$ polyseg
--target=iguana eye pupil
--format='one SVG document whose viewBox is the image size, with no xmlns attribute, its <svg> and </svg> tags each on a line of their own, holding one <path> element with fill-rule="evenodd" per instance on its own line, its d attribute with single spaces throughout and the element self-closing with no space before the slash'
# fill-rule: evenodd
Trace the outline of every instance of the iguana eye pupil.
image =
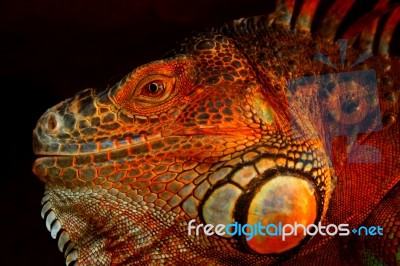
<svg viewBox="0 0 400 266">
<path fill-rule="evenodd" d="M 150 83 L 148 87 L 148 91 L 153 94 L 158 92 L 161 89 L 162 85 L 158 83 L 153 82 L 151 83 Z"/>
</svg>

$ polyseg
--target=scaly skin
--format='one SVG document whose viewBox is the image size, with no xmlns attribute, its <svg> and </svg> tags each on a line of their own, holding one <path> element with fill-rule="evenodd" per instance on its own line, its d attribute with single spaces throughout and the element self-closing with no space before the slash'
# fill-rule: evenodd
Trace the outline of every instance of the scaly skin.
<svg viewBox="0 0 400 266">
<path fill-rule="evenodd" d="M 202 33 L 188 39 L 165 59 L 144 65 L 136 69 L 113 87 L 102 92 L 88 89 L 49 109 L 40 119 L 33 135 L 35 154 L 43 156 L 35 161 L 33 171 L 46 185 L 42 214 L 53 237 L 58 239 L 59 247 L 66 257 L 67 264 L 91 265 L 178 264 L 186 262 L 203 265 L 264 264 L 306 265 L 310 263 L 331 265 L 382 262 L 394 265 L 399 264 L 400 214 L 400 178 L 398 105 L 396 87 L 400 86 L 398 71 L 400 64 L 397 58 L 374 57 L 354 67 L 350 71 L 375 69 L 378 81 L 379 101 L 371 102 L 369 108 L 374 110 L 379 107 L 383 122 L 382 130 L 369 129 L 360 132 L 359 143 L 374 147 L 381 152 L 379 163 L 348 163 L 346 149 L 357 151 L 358 145 L 346 146 L 346 137 L 336 137 L 328 124 L 315 120 L 311 112 L 319 112 L 323 118 L 331 115 L 328 108 L 322 106 L 320 110 L 307 110 L 299 104 L 289 104 L 286 80 L 308 76 L 317 76 L 349 71 L 349 63 L 340 72 L 313 59 L 318 51 L 329 57 L 333 63 L 340 62 L 336 43 L 286 29 L 261 16 L 234 22 L 215 32 Z M 196 223 L 227 224 L 236 221 L 242 223 L 313 223 L 332 224 L 348 223 L 350 229 L 362 225 L 383 227 L 384 235 L 373 237 L 340 236 L 290 237 L 284 242 L 271 238 L 258 238 L 248 241 L 243 237 L 225 237 L 188 234 L 188 222 L 196 218 Z M 339 100 L 331 90 L 327 95 L 323 88 L 319 88 L 318 101 L 331 104 Z M 349 47 L 346 59 L 353 63 L 363 51 Z M 348 84 L 352 86 L 368 86 L 369 82 L 361 79 Z M 355 110 L 369 114 L 371 110 L 357 104 Z M 314 138 L 317 132 L 324 132 L 322 139 Z M 312 90 L 314 86 L 306 81 L 305 87 Z M 329 168 L 329 153 L 333 158 Z"/>
</svg>

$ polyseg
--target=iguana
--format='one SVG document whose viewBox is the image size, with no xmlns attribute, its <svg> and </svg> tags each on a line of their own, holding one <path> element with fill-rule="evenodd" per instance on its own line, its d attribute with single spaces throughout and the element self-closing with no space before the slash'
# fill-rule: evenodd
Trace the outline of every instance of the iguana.
<svg viewBox="0 0 400 266">
<path fill-rule="evenodd" d="M 354 0 L 334 2 L 319 19 L 315 19 L 319 3 L 314 1 L 279 0 L 275 12 L 268 15 L 236 20 L 212 31 L 197 34 L 185 40 L 163 59 L 140 66 L 112 87 L 102 91 L 87 89 L 47 110 L 39 120 L 33 134 L 33 148 L 37 157 L 32 170 L 45 185 L 42 214 L 48 229 L 64 255 L 67 265 L 178 265 L 186 263 L 205 265 L 340 265 L 400 265 L 400 175 L 399 80 L 400 59 L 390 54 L 391 39 L 400 18 L 400 7 L 388 1 L 377 2 L 373 9 L 339 34 L 340 24 L 353 5 Z M 234 233 L 217 234 L 217 225 L 235 225 L 255 225 L 301 224 L 315 228 L 325 228 L 325 233 L 305 233 L 305 228 L 284 240 L 279 236 L 258 234 L 249 239 L 250 228 Z M 346 231 L 336 231 L 343 224 Z"/>
</svg>

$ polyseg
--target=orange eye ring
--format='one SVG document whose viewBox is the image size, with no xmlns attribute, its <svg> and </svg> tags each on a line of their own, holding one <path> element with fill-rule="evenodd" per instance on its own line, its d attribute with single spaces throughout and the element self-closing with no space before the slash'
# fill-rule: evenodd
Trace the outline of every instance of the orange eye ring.
<svg viewBox="0 0 400 266">
<path fill-rule="evenodd" d="M 148 104 L 162 104 L 173 96 L 175 91 L 175 78 L 164 75 L 158 74 L 153 74 L 155 75 L 150 75 L 144 78 L 137 84 L 133 94 L 131 100 L 139 104 L 141 103 Z"/>
</svg>

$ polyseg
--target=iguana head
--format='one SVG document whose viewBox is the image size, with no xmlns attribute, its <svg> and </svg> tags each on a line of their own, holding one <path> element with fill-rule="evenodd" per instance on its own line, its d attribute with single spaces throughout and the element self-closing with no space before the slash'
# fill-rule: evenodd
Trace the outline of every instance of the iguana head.
<svg viewBox="0 0 400 266">
<path fill-rule="evenodd" d="M 261 256 L 285 253 L 307 241 L 304 236 L 290 237 L 284 242 L 272 237 L 255 237 L 248 241 L 244 236 L 188 235 L 187 223 L 196 218 L 196 223 L 223 224 L 238 222 L 253 224 L 260 222 L 267 224 L 282 222 L 312 224 L 321 220 L 327 208 L 331 186 L 330 175 L 320 143 L 316 141 L 297 141 L 293 139 L 285 98 L 280 89 L 285 87 L 284 81 L 270 73 L 268 79 L 261 81 L 255 68 L 230 38 L 220 33 L 204 33 L 187 40 L 168 58 L 140 66 L 113 87 L 103 91 L 88 89 L 51 108 L 40 118 L 33 135 L 35 155 L 41 156 L 34 162 L 33 171 L 46 185 L 42 214 L 53 237 L 58 239 L 58 245 L 69 263 L 76 261 L 87 264 L 104 263 L 162 262 L 195 259 L 218 262 L 229 261 L 236 256 L 237 261 L 255 261 Z M 269 257 L 272 262 L 277 257 Z"/>
</svg>

